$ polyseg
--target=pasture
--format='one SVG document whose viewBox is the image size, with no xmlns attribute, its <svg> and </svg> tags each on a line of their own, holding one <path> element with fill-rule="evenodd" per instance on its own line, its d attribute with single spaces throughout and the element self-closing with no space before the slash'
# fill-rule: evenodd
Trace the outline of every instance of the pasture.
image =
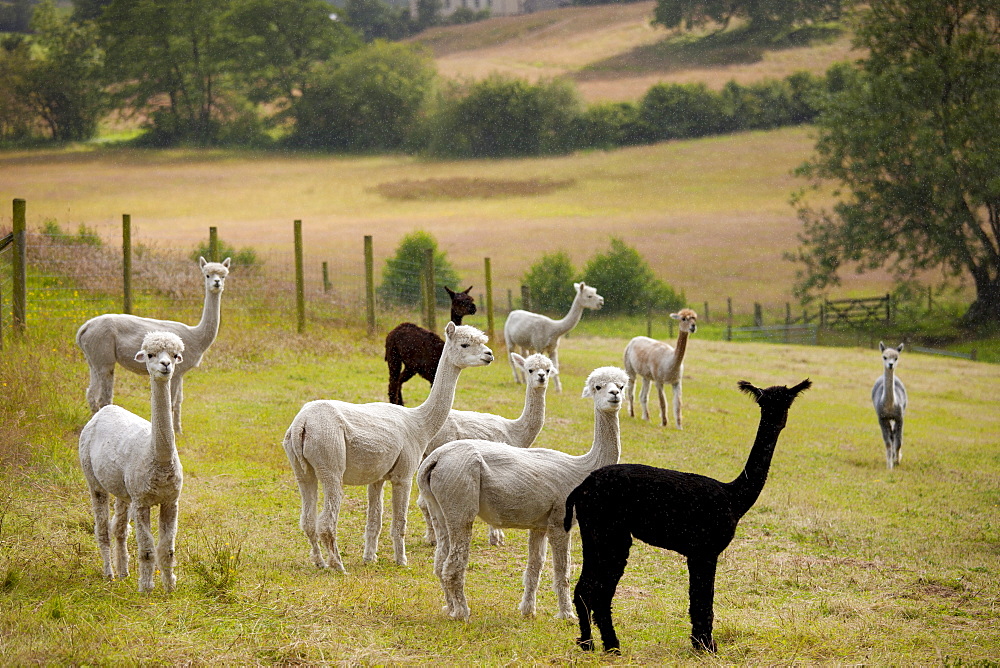
<svg viewBox="0 0 1000 668">
<path fill-rule="evenodd" d="M 348 487 L 338 533 L 348 575 L 319 571 L 309 562 L 307 542 L 298 527 L 299 497 L 279 441 L 301 404 L 316 397 L 379 402 L 386 393 L 381 337 L 367 338 L 357 330 L 313 324 L 299 336 L 288 322 L 264 322 L 240 309 L 239 275 L 228 282 L 220 335 L 202 365 L 185 377 L 185 432 L 177 441 L 185 472 L 178 537 L 178 590 L 138 595 L 134 573 L 127 581 L 102 581 L 86 487 L 76 459 L 77 434 L 90 415 L 84 399 L 87 367 L 73 341 L 74 322 L 56 318 L 7 346 L 0 360 L 0 459 L 0 661 L 6 664 L 445 664 L 470 665 L 541 664 L 761 664 L 994 665 L 1000 646 L 1000 445 L 1000 414 L 995 409 L 1000 366 L 904 353 L 898 372 L 910 391 L 903 466 L 889 473 L 868 391 L 881 368 L 877 350 L 724 343 L 691 338 L 686 359 L 684 432 L 662 427 L 621 415 L 623 460 L 692 471 L 727 480 L 738 475 L 754 438 L 759 412 L 735 387 L 740 378 L 765 386 L 811 378 L 815 386 L 793 406 L 775 454 L 767 486 L 720 562 L 715 609 L 719 655 L 699 655 L 690 650 L 686 566 L 678 555 L 636 544 L 614 603 L 624 656 L 586 655 L 575 647 L 576 625 L 551 618 L 556 606 L 545 570 L 537 619 L 523 619 L 517 612 L 526 547 L 525 532 L 510 530 L 506 547 L 488 546 L 485 523 L 477 523 L 467 587 L 473 617 L 469 623 L 448 622 L 413 493 L 407 533 L 409 567 L 394 565 L 386 523 L 377 564 L 361 563 L 365 491 Z M 570 335 L 560 347 L 564 393 L 549 392 L 546 424 L 536 444 L 580 455 L 593 438 L 592 402 L 579 396 L 585 376 L 594 367 L 619 363 L 631 331 L 612 336 Z M 492 342 L 499 359 L 489 367 L 463 371 L 455 407 L 517 415 L 524 399 L 523 386 L 513 385 L 500 343 Z M 118 372 L 115 401 L 141 415 L 149 415 L 148 379 Z M 417 378 L 405 387 L 410 406 L 426 397 L 428 384 Z"/>
</svg>

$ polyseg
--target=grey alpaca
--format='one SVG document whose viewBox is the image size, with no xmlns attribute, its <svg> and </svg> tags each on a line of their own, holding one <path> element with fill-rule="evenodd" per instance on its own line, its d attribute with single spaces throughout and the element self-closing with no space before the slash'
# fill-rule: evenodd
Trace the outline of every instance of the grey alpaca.
<svg viewBox="0 0 1000 668">
<path fill-rule="evenodd" d="M 885 445 L 887 469 L 891 470 L 901 462 L 901 453 L 904 415 L 907 407 L 907 392 L 903 383 L 895 374 L 895 368 L 898 364 L 900 354 L 903 350 L 905 344 L 901 343 L 895 348 L 886 347 L 882 341 L 879 345 L 883 364 L 883 375 L 877 378 L 873 386 L 871 396 Z M 886 391 L 886 388 L 893 388 L 893 391 Z"/>
<path fill-rule="evenodd" d="M 611 606 L 616 587 L 626 567 L 633 536 L 651 545 L 679 552 L 687 558 L 689 573 L 689 613 L 692 624 L 691 642 L 696 649 L 716 651 L 713 635 L 713 607 L 717 560 L 733 539 L 738 522 L 755 503 L 764 486 L 778 437 L 785 425 L 788 411 L 797 396 L 812 385 L 808 379 L 791 388 L 776 385 L 762 390 L 743 380 L 737 385 L 760 406 L 761 416 L 756 438 L 742 473 L 729 484 L 696 474 L 636 464 L 617 464 L 594 471 L 567 497 L 564 525 L 568 532 L 575 515 L 580 527 L 583 560 L 581 574 L 573 594 L 581 632 L 577 642 L 585 650 L 595 649 L 591 633 L 591 616 L 599 629 L 606 652 L 618 652 L 620 645 L 612 623 Z"/>
</svg>

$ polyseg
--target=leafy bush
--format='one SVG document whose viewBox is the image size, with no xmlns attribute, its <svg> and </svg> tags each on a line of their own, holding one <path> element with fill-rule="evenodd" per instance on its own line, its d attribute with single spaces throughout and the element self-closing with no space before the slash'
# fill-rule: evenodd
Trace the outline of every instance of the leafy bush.
<svg viewBox="0 0 1000 668">
<path fill-rule="evenodd" d="M 94 229 L 87 227 L 83 222 L 79 226 L 76 235 L 65 232 L 55 219 L 48 219 L 43 224 L 41 233 L 56 242 L 63 244 L 75 244 L 100 247 L 103 243 L 98 234 Z"/>
<path fill-rule="evenodd" d="M 569 310 L 575 295 L 572 286 L 576 272 L 568 255 L 564 250 L 544 255 L 532 266 L 522 279 L 524 284 L 529 287 L 531 298 L 531 309 L 535 311 L 564 313 Z"/>
<path fill-rule="evenodd" d="M 596 254 L 587 262 L 583 272 L 583 280 L 589 285 L 595 286 L 606 301 L 601 313 L 636 315 L 646 313 L 650 308 L 675 310 L 684 306 L 685 300 L 683 293 L 679 294 L 668 285 L 656 278 L 648 264 L 637 251 L 620 239 L 612 238 L 610 251 Z"/>
<path fill-rule="evenodd" d="M 638 106 L 629 102 L 610 102 L 590 105 L 576 120 L 574 133 L 576 147 L 581 148 L 596 148 L 605 149 L 621 146 L 641 144 L 649 141 L 648 128 L 641 122 Z"/>
<path fill-rule="evenodd" d="M 394 256 L 386 260 L 383 270 L 383 280 L 378 289 L 380 298 L 386 303 L 409 306 L 419 306 L 422 302 L 422 277 L 424 272 L 426 252 L 429 248 L 433 252 L 435 280 L 435 301 L 438 306 L 450 306 L 450 299 L 440 286 L 447 286 L 453 289 L 458 289 L 459 279 L 443 251 L 438 250 L 436 241 L 432 235 L 423 231 L 416 231 L 405 236 L 401 241 Z"/>
<path fill-rule="evenodd" d="M 657 84 L 650 88 L 640 101 L 640 119 L 648 127 L 652 141 L 680 138 L 693 138 L 726 131 L 728 124 L 728 114 L 721 96 L 711 91 L 703 84 Z"/>
<path fill-rule="evenodd" d="M 255 250 L 249 247 L 238 250 L 221 239 L 217 239 L 218 253 L 217 261 L 221 261 L 228 257 L 231 258 L 231 267 L 252 268 L 258 267 L 264 262 L 258 258 Z M 196 261 L 201 257 L 211 261 L 211 249 L 210 240 L 204 240 L 188 255 L 192 260 Z"/>
</svg>

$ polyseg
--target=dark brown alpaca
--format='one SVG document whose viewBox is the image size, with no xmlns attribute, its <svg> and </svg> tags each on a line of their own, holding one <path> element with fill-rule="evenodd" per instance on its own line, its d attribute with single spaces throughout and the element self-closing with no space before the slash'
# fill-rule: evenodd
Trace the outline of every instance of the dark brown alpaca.
<svg viewBox="0 0 1000 668">
<path fill-rule="evenodd" d="M 655 546 L 679 552 L 687 558 L 689 573 L 689 613 L 692 624 L 691 642 L 696 649 L 716 651 L 713 635 L 713 606 L 717 559 L 734 538 L 737 524 L 756 501 L 765 484 L 774 449 L 786 421 L 788 410 L 797 396 L 812 385 L 808 379 L 793 387 L 777 386 L 760 389 L 743 380 L 738 387 L 756 400 L 761 412 L 759 428 L 743 472 L 732 482 L 724 483 L 705 476 L 636 464 L 609 465 L 593 472 L 567 497 L 564 525 L 568 532 L 575 513 L 580 527 L 583 558 L 581 574 L 573 594 L 582 636 L 576 641 L 583 649 L 594 650 L 590 619 L 598 626 L 606 652 L 619 652 L 619 642 L 613 626 L 611 612 L 612 599 L 627 562 L 633 537 Z"/>
<path fill-rule="evenodd" d="M 410 322 L 403 322 L 387 334 L 385 342 L 385 357 L 389 372 L 388 394 L 390 403 L 404 405 L 401 386 L 415 375 L 420 375 L 432 384 L 445 342 L 438 334 Z M 476 307 L 470 293 L 472 286 L 461 292 L 456 292 L 445 286 L 447 292 L 451 299 L 451 321 L 456 325 L 461 325 L 463 316 L 476 314 Z"/>
</svg>

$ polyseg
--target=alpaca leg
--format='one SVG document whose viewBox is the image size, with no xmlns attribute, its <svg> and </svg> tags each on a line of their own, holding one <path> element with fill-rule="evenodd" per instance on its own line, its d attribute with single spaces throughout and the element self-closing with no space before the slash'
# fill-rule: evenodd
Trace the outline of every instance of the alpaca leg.
<svg viewBox="0 0 1000 668">
<path fill-rule="evenodd" d="M 649 378 L 643 376 L 640 392 L 640 405 L 642 409 L 642 419 L 649 421 L 650 417 L 648 409 L 648 397 L 651 383 Z"/>
<path fill-rule="evenodd" d="M 326 547 L 329 566 L 342 573 L 346 573 L 337 544 L 337 527 L 343 492 L 341 482 L 342 478 L 342 474 L 325 477 L 322 483 L 324 492 L 324 506 L 316 522 L 316 529 L 320 543 Z"/>
<path fill-rule="evenodd" d="M 171 503 L 160 504 L 159 519 L 158 542 L 156 552 L 156 564 L 160 571 L 162 584 L 167 592 L 173 591 L 176 583 L 176 577 L 174 573 L 175 559 L 175 540 L 177 528 L 178 510 L 178 501 Z"/>
<path fill-rule="evenodd" d="M 553 375 L 555 383 L 555 388 L 557 392 L 562 392 L 561 380 L 559 370 L 558 352 L 557 348 L 553 348 L 547 355 L 550 359 L 555 372 Z"/>
<path fill-rule="evenodd" d="M 629 416 L 635 418 L 633 403 L 633 398 L 635 387 L 635 375 L 629 372 L 627 383 L 626 382 L 625 394 L 627 398 L 629 411 Z"/>
<path fill-rule="evenodd" d="M 390 403 L 402 405 L 401 388 L 402 383 L 400 379 L 402 364 L 401 360 L 393 353 L 387 353 L 387 358 L 388 374 L 389 378 L 388 383 L 388 399 Z"/>
<path fill-rule="evenodd" d="M 431 514 L 430 513 L 427 502 L 424 496 L 422 495 L 418 495 L 417 504 L 425 520 L 425 528 L 424 540 L 430 545 L 436 545 L 436 535 Z"/>
<path fill-rule="evenodd" d="M 405 405 L 402 392 L 402 386 L 416 375 L 416 371 L 404 366 L 398 381 L 397 393 L 398 405 Z"/>
<path fill-rule="evenodd" d="M 675 423 L 675 427 L 682 430 L 682 387 L 680 382 L 673 384 L 673 411 Z"/>
<path fill-rule="evenodd" d="M 886 451 L 886 457 L 887 467 L 890 471 L 895 465 L 895 457 L 893 451 L 893 446 L 894 438 L 891 420 L 879 418 L 879 422 Z"/>
<path fill-rule="evenodd" d="M 368 499 L 367 520 L 365 532 L 365 544 L 363 558 L 364 563 L 371 563 L 377 561 L 377 547 L 382 525 L 383 513 L 383 496 L 384 480 L 368 484 Z"/>
<path fill-rule="evenodd" d="M 89 385 L 86 391 L 86 397 L 93 414 L 96 413 L 100 408 L 113 402 L 114 375 L 114 363 L 110 367 L 102 368 L 90 365 L 90 378 Z"/>
<path fill-rule="evenodd" d="M 713 637 L 713 628 L 714 616 L 713 607 L 717 557 L 688 557 L 688 564 L 690 581 L 689 586 L 689 613 L 692 624 L 692 630 L 691 639 L 693 647 L 697 650 L 717 651 L 717 647 Z"/>
<path fill-rule="evenodd" d="M 516 365 L 511 355 L 514 353 L 520 353 L 519 347 L 512 344 L 508 341 L 505 341 L 508 351 L 508 361 L 512 371 L 515 383 L 520 384 L 522 383 L 522 378 L 519 372 L 520 370 Z M 521 356 L 527 357 L 526 351 L 523 351 L 525 354 Z"/>
<path fill-rule="evenodd" d="M 138 588 L 140 592 L 150 592 L 154 586 L 154 574 L 156 562 L 155 546 L 151 530 L 150 515 L 150 510 L 149 506 L 139 507 L 134 502 L 131 506 L 131 512 L 135 526 L 138 549 L 138 563 L 139 579 Z"/>
<path fill-rule="evenodd" d="M 103 574 L 105 578 L 113 579 L 114 573 L 112 566 L 110 533 L 109 535 L 109 497 L 107 492 L 99 488 L 94 488 L 91 492 L 92 507 L 94 518 L 94 534 L 103 561 Z"/>
<path fill-rule="evenodd" d="M 413 471 L 409 471 L 405 476 L 392 481 L 392 494 L 393 514 L 390 529 L 390 535 L 392 539 L 396 564 L 400 566 L 406 566 L 408 562 L 405 547 L 405 537 L 407 525 L 407 515 L 413 476 Z"/>
<path fill-rule="evenodd" d="M 327 568 L 327 561 L 323 558 L 318 538 L 317 514 L 318 492 L 318 482 L 314 470 L 307 465 L 304 469 L 293 464 L 296 480 L 298 484 L 301 500 L 300 527 L 306 536 L 310 544 L 311 560 L 318 568 Z"/>
<path fill-rule="evenodd" d="M 505 543 L 505 535 L 502 529 L 497 527 L 489 526 L 489 543 L 493 546 L 503 546 Z"/>
<path fill-rule="evenodd" d="M 593 576 L 585 560 L 582 570 L 574 591 L 574 605 L 578 619 L 580 635 L 576 640 L 579 647 L 586 651 L 593 651 L 594 647 L 590 619 L 590 612 L 592 608 L 592 600 Z"/>
<path fill-rule="evenodd" d="M 123 498 L 116 498 L 114 516 L 111 521 L 110 530 L 114 539 L 113 548 L 114 559 L 116 563 L 117 578 L 122 579 L 127 578 L 129 574 L 129 558 L 127 542 L 129 534 L 130 510 L 130 500 Z"/>
<path fill-rule="evenodd" d="M 569 578 L 570 560 L 570 534 L 560 526 L 550 526 L 548 534 L 552 549 L 553 579 L 553 589 L 557 598 L 559 612 L 554 616 L 558 619 L 575 620 L 576 616 L 573 612 L 573 608 L 570 595 Z"/>
<path fill-rule="evenodd" d="M 665 427 L 668 423 L 666 399 L 665 398 L 664 385 L 662 381 L 657 380 L 655 383 L 661 414 L 661 424 Z"/>
<path fill-rule="evenodd" d="M 900 465 L 902 456 L 901 452 L 903 436 L 903 419 L 896 420 L 896 426 L 894 434 L 895 458 L 895 464 Z"/>
<path fill-rule="evenodd" d="M 172 413 L 173 429 L 176 434 L 182 433 L 181 412 L 181 406 L 183 399 L 183 377 L 176 375 L 171 379 L 172 401 L 171 407 Z"/>
<path fill-rule="evenodd" d="M 528 558 L 523 577 L 524 592 L 519 608 L 522 615 L 526 617 L 534 617 L 536 612 L 536 599 L 541 570 L 544 563 L 547 546 L 545 530 L 531 529 L 529 534 L 528 547 Z"/>
<path fill-rule="evenodd" d="M 447 518 L 448 552 L 441 568 L 441 581 L 446 600 L 446 612 L 450 618 L 466 622 L 470 616 L 470 610 L 465 595 L 464 587 L 469 558 L 474 519 L 463 513 L 463 517 Z"/>
<path fill-rule="evenodd" d="M 612 653 L 620 653 L 620 644 L 613 625 L 612 614 L 612 605 L 617 586 L 625 570 L 633 538 L 628 530 L 613 531 L 611 526 L 602 527 L 602 533 L 589 535 L 584 541 L 583 568 L 580 581 L 588 583 L 582 593 L 586 609 L 600 633 L 605 652 Z M 593 640 L 591 646 L 584 649 L 593 649 Z M 582 614 L 578 605 L 578 614 Z"/>
</svg>

